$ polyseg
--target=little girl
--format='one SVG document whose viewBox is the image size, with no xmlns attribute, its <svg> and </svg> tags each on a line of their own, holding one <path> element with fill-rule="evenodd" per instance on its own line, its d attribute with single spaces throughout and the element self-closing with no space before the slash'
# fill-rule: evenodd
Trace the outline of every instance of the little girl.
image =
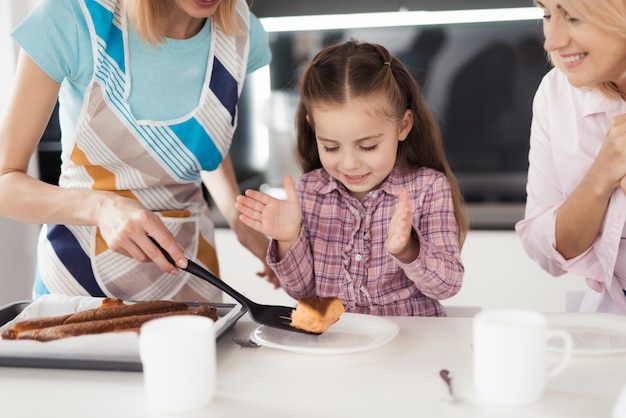
<svg viewBox="0 0 626 418">
<path fill-rule="evenodd" d="M 285 177 L 286 200 L 279 200 L 255 190 L 247 190 L 243 196 L 238 196 L 236 205 L 241 222 L 273 238 L 267 253 L 268 264 L 276 273 L 284 290 L 296 299 L 306 296 L 335 296 L 341 299 L 347 312 L 387 315 L 445 316 L 445 310 L 438 301 L 453 296 L 460 290 L 464 271 L 460 251 L 468 225 L 459 188 L 444 155 L 440 132 L 416 82 L 406 67 L 381 45 L 352 41 L 328 47 L 318 54 L 302 76 L 296 120 L 298 161 L 303 172 L 295 188 L 291 177 Z"/>
</svg>

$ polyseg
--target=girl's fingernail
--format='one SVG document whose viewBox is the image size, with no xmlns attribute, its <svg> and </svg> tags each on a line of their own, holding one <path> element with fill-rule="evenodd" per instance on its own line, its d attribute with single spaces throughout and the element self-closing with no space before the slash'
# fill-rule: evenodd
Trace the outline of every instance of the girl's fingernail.
<svg viewBox="0 0 626 418">
<path fill-rule="evenodd" d="M 180 268 L 186 268 L 187 266 L 187 260 L 183 258 L 178 261 L 177 264 Z"/>
<path fill-rule="evenodd" d="M 175 275 L 179 274 L 178 273 L 178 269 L 175 268 L 171 270 L 170 273 L 170 274 Z"/>
</svg>

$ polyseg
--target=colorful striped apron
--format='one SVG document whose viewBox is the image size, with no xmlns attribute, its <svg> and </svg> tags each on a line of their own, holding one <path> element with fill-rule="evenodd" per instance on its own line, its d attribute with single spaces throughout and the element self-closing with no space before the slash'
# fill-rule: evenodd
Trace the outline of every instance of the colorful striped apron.
<svg viewBox="0 0 626 418">
<path fill-rule="evenodd" d="M 249 10 L 244 0 L 237 3 L 237 17 L 242 36 L 226 36 L 217 25 L 212 24 L 211 45 L 200 104 L 190 115 L 174 121 L 156 122 L 135 119 L 127 99 L 130 91 L 126 18 L 121 12 L 120 0 L 82 0 L 82 7 L 90 28 L 94 54 L 94 76 L 87 89 L 72 148 L 64 162 L 59 183 L 61 187 L 111 191 L 138 201 L 146 208 L 159 214 L 179 243 L 184 246 L 186 255 L 220 276 L 214 242 L 214 227 L 208 206 L 202 194 L 200 171 L 215 169 L 228 151 L 237 120 L 237 103 L 245 79 L 249 44 L 248 34 Z M 153 262 L 141 263 L 110 250 L 96 226 L 44 225 L 39 241 L 39 266 L 42 280 L 51 292 L 74 295 L 111 296 L 131 300 L 169 299 L 187 301 L 221 301 L 221 292 L 213 286 L 183 271 L 176 276 L 162 272 Z"/>
</svg>

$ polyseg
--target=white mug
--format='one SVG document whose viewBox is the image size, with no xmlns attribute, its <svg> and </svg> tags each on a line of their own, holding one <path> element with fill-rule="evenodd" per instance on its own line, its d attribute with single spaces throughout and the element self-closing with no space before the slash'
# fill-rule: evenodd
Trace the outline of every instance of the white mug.
<svg viewBox="0 0 626 418">
<path fill-rule="evenodd" d="M 145 392 L 149 402 L 158 408 L 169 411 L 182 411 L 200 408 L 208 404 L 213 397 L 216 389 L 216 340 L 213 320 L 204 316 L 180 315 L 151 320 L 141 326 L 139 338 L 139 353 L 142 362 Z"/>
<path fill-rule="evenodd" d="M 570 334 L 563 330 L 548 330 L 545 316 L 536 312 L 510 309 L 484 311 L 475 315 L 473 319 L 473 350 L 474 384 L 479 396 L 489 402 L 502 405 L 522 405 L 531 403 L 540 398 L 545 388 L 546 381 L 564 370 L 570 361 L 573 350 L 573 340 Z M 559 363 L 548 371 L 546 348 L 550 338 L 561 338 L 564 343 L 563 357 Z"/>
</svg>

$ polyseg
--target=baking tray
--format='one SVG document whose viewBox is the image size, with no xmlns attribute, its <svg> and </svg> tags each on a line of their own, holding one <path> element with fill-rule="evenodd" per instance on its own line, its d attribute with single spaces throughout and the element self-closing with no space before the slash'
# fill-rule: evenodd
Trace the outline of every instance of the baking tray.
<svg viewBox="0 0 626 418">
<path fill-rule="evenodd" d="M 142 372 L 142 365 L 139 357 L 132 359 L 79 357 L 75 356 L 71 358 L 57 355 L 29 357 L 0 353 L 0 367 L 46 368 L 59 369 L 123 371 Z M 231 329 L 246 312 L 245 308 L 239 304 L 217 303 L 187 303 L 193 308 L 202 305 L 209 305 L 216 308 L 220 318 L 232 312 L 233 308 L 240 310 L 233 314 L 216 332 L 216 339 L 218 340 Z M 8 304 L 0 307 L 0 327 L 11 321 L 33 302 L 26 300 Z"/>
</svg>

